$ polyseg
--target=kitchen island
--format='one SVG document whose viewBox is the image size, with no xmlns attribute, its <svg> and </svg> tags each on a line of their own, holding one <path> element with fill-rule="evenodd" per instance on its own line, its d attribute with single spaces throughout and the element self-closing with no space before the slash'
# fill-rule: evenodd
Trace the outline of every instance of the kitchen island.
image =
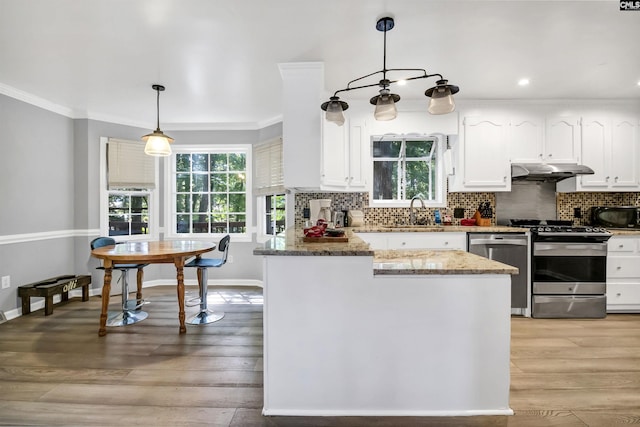
<svg viewBox="0 0 640 427">
<path fill-rule="evenodd" d="M 518 273 L 515 268 L 461 251 L 372 251 L 365 242 L 347 229 L 348 243 L 303 243 L 300 232 L 288 231 L 286 236 L 273 238 L 253 252 L 264 257 L 264 415 L 409 416 L 509 415 L 510 297 L 510 274 Z"/>
</svg>

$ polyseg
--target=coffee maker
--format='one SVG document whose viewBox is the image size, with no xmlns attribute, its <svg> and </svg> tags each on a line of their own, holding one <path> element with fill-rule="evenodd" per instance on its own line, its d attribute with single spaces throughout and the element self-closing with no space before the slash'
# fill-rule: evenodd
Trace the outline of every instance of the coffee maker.
<svg viewBox="0 0 640 427">
<path fill-rule="evenodd" d="M 324 219 L 327 223 L 332 221 L 331 214 L 331 199 L 315 199 L 309 201 L 310 209 L 310 217 L 312 224 L 316 224 L 319 219 Z"/>
</svg>

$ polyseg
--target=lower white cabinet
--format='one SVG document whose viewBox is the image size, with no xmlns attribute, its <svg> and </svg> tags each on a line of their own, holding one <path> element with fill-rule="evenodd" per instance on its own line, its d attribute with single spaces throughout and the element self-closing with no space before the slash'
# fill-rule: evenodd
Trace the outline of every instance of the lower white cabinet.
<svg viewBox="0 0 640 427">
<path fill-rule="evenodd" d="M 388 233 L 382 232 L 380 233 L 358 233 L 358 236 L 371 245 L 371 248 L 375 250 L 400 249 L 413 249 L 466 250 L 466 233 L 462 232 L 390 232 Z"/>
<path fill-rule="evenodd" d="M 608 242 L 607 271 L 607 312 L 611 313 L 620 312 L 640 312 L 640 236 L 613 236 Z"/>
</svg>

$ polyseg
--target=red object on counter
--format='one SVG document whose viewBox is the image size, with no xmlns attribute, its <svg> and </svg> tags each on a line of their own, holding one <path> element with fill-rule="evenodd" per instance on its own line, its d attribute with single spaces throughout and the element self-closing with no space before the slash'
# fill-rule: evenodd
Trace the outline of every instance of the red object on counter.
<svg viewBox="0 0 640 427">
<path fill-rule="evenodd" d="M 464 218 L 466 219 L 461 219 L 460 224 L 463 226 L 475 226 L 476 224 L 476 219 L 470 218 Z"/>
</svg>

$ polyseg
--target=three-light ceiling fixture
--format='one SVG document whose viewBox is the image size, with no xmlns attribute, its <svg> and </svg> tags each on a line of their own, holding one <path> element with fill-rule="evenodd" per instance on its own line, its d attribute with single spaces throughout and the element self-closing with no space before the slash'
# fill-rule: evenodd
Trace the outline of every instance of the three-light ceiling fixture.
<svg viewBox="0 0 640 427">
<path fill-rule="evenodd" d="M 429 74 L 423 69 L 386 69 L 386 33 L 394 27 L 394 19 L 390 17 L 383 17 L 377 21 L 376 29 L 384 33 L 383 69 L 352 80 L 347 84 L 346 88 L 336 91 L 329 100 L 321 105 L 321 109 L 327 112 L 325 116 L 327 121 L 333 122 L 340 126 L 344 124 L 345 119 L 343 113 L 349 106 L 337 96 L 339 93 L 348 91 L 376 86 L 380 87 L 379 94 L 370 99 L 370 103 L 376 106 L 374 116 L 376 120 L 394 120 L 397 116 L 396 103 L 400 100 L 400 96 L 390 92 L 390 86 L 395 83 L 402 84 L 407 81 L 435 77 L 439 77 L 435 86 L 426 90 L 425 95 L 431 98 L 428 108 L 428 112 L 435 115 L 450 113 L 456 109 L 453 95 L 459 91 L 459 86 L 449 85 L 447 80 L 440 74 Z M 396 80 L 387 79 L 387 72 L 413 72 L 419 75 Z M 383 78 L 377 83 L 354 86 L 352 84 L 381 73 Z"/>
<path fill-rule="evenodd" d="M 152 88 L 157 91 L 157 127 L 155 131 L 142 137 L 142 140 L 146 143 L 144 151 L 146 155 L 166 157 L 172 154 L 170 143 L 174 142 L 174 139 L 165 134 L 160 130 L 159 123 L 159 100 L 160 92 L 165 90 L 164 86 L 157 84 L 153 84 Z"/>
</svg>

